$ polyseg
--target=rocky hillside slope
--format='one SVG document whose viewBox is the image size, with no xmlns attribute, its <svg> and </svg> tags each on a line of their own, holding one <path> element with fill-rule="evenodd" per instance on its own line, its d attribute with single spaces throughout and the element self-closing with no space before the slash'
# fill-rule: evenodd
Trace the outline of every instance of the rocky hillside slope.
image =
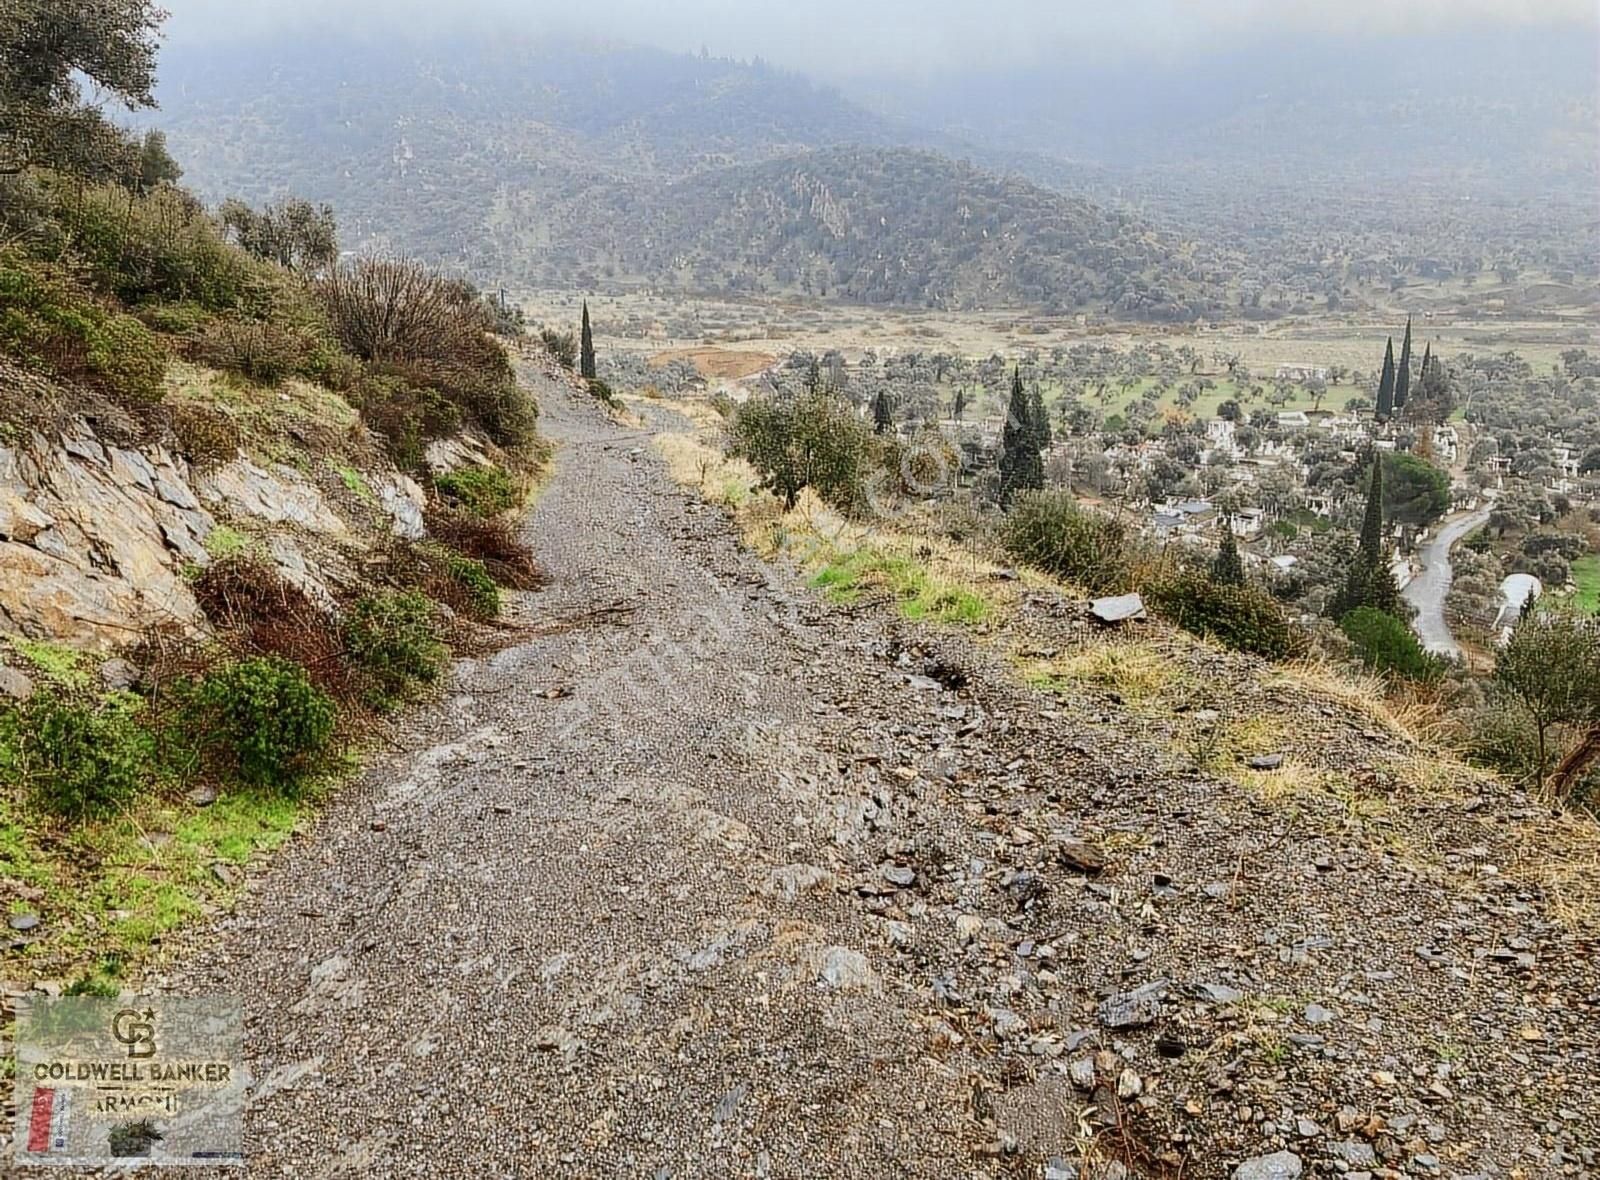
<svg viewBox="0 0 1600 1180">
<path fill-rule="evenodd" d="M 462 663 L 451 697 L 407 727 L 401 746 L 263 877 L 244 907 L 159 981 L 181 992 L 226 988 L 245 998 L 252 1071 L 276 1081 L 248 1113 L 255 1166 L 290 1173 L 320 1163 L 399 1176 L 431 1176 L 441 1152 L 460 1170 L 585 1177 L 624 1174 L 1224 1180 L 1580 1175 L 1596 1166 L 1594 911 L 1579 844 L 1525 797 L 1446 763 L 1358 694 L 1337 695 L 1304 669 L 1281 673 L 1143 622 L 1105 633 L 1074 599 L 992 568 L 984 626 L 917 623 L 870 587 L 843 603 L 747 549 L 723 509 L 674 484 L 649 444 L 671 451 L 690 424 L 648 401 L 632 405 L 646 429 L 620 426 L 587 397 L 548 390 L 546 423 L 563 456 L 527 527 L 550 572 L 543 625 L 495 658 Z M 411 1086 L 434 1152 L 370 1098 L 393 1090 L 393 1061 L 426 1061 Z M 504 1079 L 507 1118 L 485 1127 L 456 1113 L 481 1107 L 485 1076 Z"/>
</svg>

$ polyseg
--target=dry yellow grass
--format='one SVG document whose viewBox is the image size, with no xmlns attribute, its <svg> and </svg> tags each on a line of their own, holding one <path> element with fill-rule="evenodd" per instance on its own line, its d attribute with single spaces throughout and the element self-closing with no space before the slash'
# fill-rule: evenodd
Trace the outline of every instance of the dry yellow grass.
<svg viewBox="0 0 1600 1180">
<path fill-rule="evenodd" d="M 1549 914 L 1570 927 L 1600 934 L 1600 833 L 1591 818 L 1563 811 L 1523 822 L 1514 829 L 1511 838 L 1512 857 L 1502 869 L 1514 879 L 1535 885 L 1547 893 Z"/>
<path fill-rule="evenodd" d="M 1313 697 L 1330 698 L 1367 717 L 1376 724 L 1407 740 L 1420 743 L 1435 742 L 1446 728 L 1446 722 L 1432 702 L 1412 696 L 1394 699 L 1382 678 L 1333 664 L 1319 657 L 1310 657 L 1285 666 L 1274 673 L 1273 682 L 1302 690 Z"/>
</svg>

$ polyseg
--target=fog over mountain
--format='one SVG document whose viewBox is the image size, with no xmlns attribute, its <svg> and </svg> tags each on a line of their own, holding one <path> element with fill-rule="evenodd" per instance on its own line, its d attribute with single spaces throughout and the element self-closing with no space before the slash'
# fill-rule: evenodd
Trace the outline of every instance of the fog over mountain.
<svg viewBox="0 0 1600 1180">
<path fill-rule="evenodd" d="M 957 304 L 1006 296 L 1063 307 L 1203 308 L 1277 289 L 1279 306 L 1350 299 L 1352 286 L 1384 281 L 1368 260 L 1383 258 L 1415 273 L 1468 273 L 1512 257 L 1565 271 L 1592 270 L 1598 231 L 1592 199 L 1600 150 L 1593 15 L 1583 3 L 1301 4 L 1279 11 L 1245 0 L 1188 7 L 1138 0 L 1113 10 L 1012 0 L 989 6 L 878 4 L 829 13 L 697 1 L 664 13 L 626 0 L 576 15 L 550 5 L 471 0 L 448 13 L 404 5 L 285 3 L 239 16 L 208 0 L 176 0 L 163 55 L 158 124 L 202 195 L 265 200 L 293 193 L 335 204 L 348 246 L 400 246 L 494 282 L 685 285 L 707 290 L 826 290 L 841 296 Z M 1130 231 L 1092 211 L 1052 209 L 1025 184 L 1005 223 L 1017 242 L 1057 241 L 1067 266 L 1024 285 L 994 282 L 990 246 L 946 253 L 905 237 L 903 226 L 942 224 L 922 198 L 891 191 L 903 167 L 833 169 L 840 159 L 713 177 L 713 172 L 839 147 L 930 151 L 1129 219 Z M 795 222 L 774 263 L 701 231 L 724 216 L 699 198 L 716 191 L 741 226 L 752 208 L 808 218 L 788 188 L 820 184 L 818 200 L 883 215 L 884 242 Z M 1067 277 L 1116 241 L 1123 243 L 1110 285 Z M 955 213 L 965 174 L 938 166 L 918 171 Z"/>
</svg>

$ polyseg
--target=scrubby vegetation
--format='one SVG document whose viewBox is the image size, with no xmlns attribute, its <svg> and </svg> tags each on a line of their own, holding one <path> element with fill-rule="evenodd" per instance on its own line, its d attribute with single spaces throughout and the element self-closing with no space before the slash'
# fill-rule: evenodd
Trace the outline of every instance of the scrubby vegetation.
<svg viewBox="0 0 1600 1180">
<path fill-rule="evenodd" d="M 1069 491 L 1055 490 L 1022 493 L 1003 520 L 1002 537 L 1006 549 L 1017 558 L 1083 589 L 1090 594 L 1110 594 L 1129 588 L 1132 578 L 1130 545 L 1123 524 L 1104 514 L 1081 508 Z"/>
<path fill-rule="evenodd" d="M 6 438 L 53 435 L 80 417 L 116 446 L 175 452 L 200 474 L 242 458 L 319 485 L 350 528 L 298 547 L 257 520 L 224 513 L 184 554 L 183 578 L 210 627 L 131 629 L 117 675 L 102 682 L 98 661 L 43 642 L 0 639 L 0 665 L 29 692 L 0 699 L 0 881 L 37 891 L 45 917 L 72 915 L 35 952 L 57 964 L 99 958 L 102 969 L 83 986 L 103 988 L 123 963 L 236 879 L 225 871 L 284 838 L 311 797 L 385 712 L 438 681 L 454 641 L 488 642 L 468 623 L 500 615 L 503 586 L 535 588 L 539 571 L 507 515 L 522 502 L 537 455 L 535 403 L 518 385 L 503 335 L 521 333 L 520 318 L 463 281 L 399 257 L 341 262 L 334 210 L 290 197 L 260 209 L 233 200 L 212 211 L 184 189 L 161 134 L 126 135 L 82 97 L 89 87 L 130 107 L 149 105 L 159 9 L 140 0 L 116 0 L 67 13 L 25 2 L 17 24 L 0 29 L 0 50 L 24 46 L 31 70 L 0 83 L 0 420 Z M 419 542 L 398 542 L 378 494 L 417 496 L 433 535 Z M 488 463 L 452 472 L 428 463 L 428 444 L 464 433 Z M 149 832 L 162 832 L 161 876 L 147 874 Z"/>
<path fill-rule="evenodd" d="M 479 518 L 492 518 L 513 509 L 519 501 L 518 489 L 512 477 L 504 469 L 494 466 L 465 467 L 435 477 L 435 488 L 446 501 Z"/>
<path fill-rule="evenodd" d="M 433 603 L 424 595 L 415 591 L 384 592 L 361 599 L 352 608 L 344 624 L 344 639 L 352 661 L 372 680 L 368 698 L 379 708 L 389 708 L 413 695 L 418 688 L 434 683 L 442 673 L 447 651 L 439 636 Z"/>
<path fill-rule="evenodd" d="M 1144 600 L 1155 612 L 1192 634 L 1216 640 L 1235 650 L 1251 653 L 1273 660 L 1285 660 L 1304 653 L 1308 643 L 1303 633 L 1289 620 L 1276 600 L 1260 588 L 1219 583 L 1200 570 L 1183 570 L 1174 574 L 1159 576 L 1144 587 Z"/>
<path fill-rule="evenodd" d="M 1374 670 L 1413 680 L 1426 681 L 1437 679 L 1443 672 L 1441 662 L 1426 651 L 1408 625 L 1393 615 L 1369 606 L 1363 606 L 1347 613 L 1340 621 L 1340 627 L 1365 665 Z"/>
</svg>

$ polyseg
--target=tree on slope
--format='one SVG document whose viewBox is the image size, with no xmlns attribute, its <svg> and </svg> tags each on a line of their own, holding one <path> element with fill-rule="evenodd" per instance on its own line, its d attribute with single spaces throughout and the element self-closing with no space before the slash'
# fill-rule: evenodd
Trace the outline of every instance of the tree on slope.
<svg viewBox="0 0 1600 1180">
<path fill-rule="evenodd" d="M 1053 437 L 1047 409 L 1044 404 L 1040 386 L 1035 382 L 1030 395 L 1029 406 L 1030 421 L 1034 432 L 1035 444 L 1041 455 L 1052 445 Z"/>
<path fill-rule="evenodd" d="M 1000 478 L 999 498 L 1002 506 L 1009 506 L 1014 496 L 1021 491 L 1043 489 L 1043 463 L 1027 394 L 1020 376 L 1020 370 L 1015 370 L 1007 413 L 1002 433 L 1002 444 L 999 464 Z"/>
<path fill-rule="evenodd" d="M 884 435 L 892 431 L 894 424 L 892 409 L 887 389 L 880 389 L 873 401 L 874 432 L 879 435 Z"/>
<path fill-rule="evenodd" d="M 591 381 L 597 377 L 597 367 L 589 311 L 585 300 L 582 306 L 580 352 L 580 376 Z"/>
<path fill-rule="evenodd" d="M 1344 585 L 1335 598 L 1333 614 L 1340 619 L 1353 610 L 1364 606 L 1399 615 L 1399 592 L 1387 559 L 1384 542 L 1383 485 L 1383 466 L 1380 453 L 1375 452 L 1360 540 Z"/>
<path fill-rule="evenodd" d="M 1386 421 L 1394 415 L 1394 396 L 1396 377 L 1396 370 L 1392 337 L 1389 337 L 1378 390 L 1376 412 L 1379 421 Z"/>
<path fill-rule="evenodd" d="M 102 97 L 132 110 L 155 106 L 153 94 L 159 25 L 165 14 L 152 0 L 98 0 L 94 3 L 64 3 L 60 0 L 5 0 L 0 6 L 0 107 L 0 175 L 13 174 L 38 165 L 78 175 L 138 174 L 140 144 L 106 118 L 95 99 Z M 84 82 L 95 92 L 86 98 Z"/>
<path fill-rule="evenodd" d="M 1396 411 L 1403 409 L 1406 404 L 1411 386 L 1412 319 L 1408 316 L 1396 378 L 1394 393 L 1393 406 Z"/>
<path fill-rule="evenodd" d="M 1222 585 L 1242 586 L 1247 583 L 1241 555 L 1233 532 L 1231 518 L 1223 517 L 1222 522 L 1223 534 L 1219 550 L 1211 564 L 1210 571 L 1212 580 Z"/>
<path fill-rule="evenodd" d="M 1555 794 L 1564 794 L 1600 752 L 1600 621 L 1566 610 L 1547 610 L 1528 606 L 1497 656 L 1493 677 L 1495 685 L 1523 705 L 1536 731 L 1539 784 L 1544 786 L 1549 763 L 1548 743 L 1552 727 L 1562 725 L 1583 726 L 1576 742 L 1568 750 L 1549 785 Z"/>
</svg>

